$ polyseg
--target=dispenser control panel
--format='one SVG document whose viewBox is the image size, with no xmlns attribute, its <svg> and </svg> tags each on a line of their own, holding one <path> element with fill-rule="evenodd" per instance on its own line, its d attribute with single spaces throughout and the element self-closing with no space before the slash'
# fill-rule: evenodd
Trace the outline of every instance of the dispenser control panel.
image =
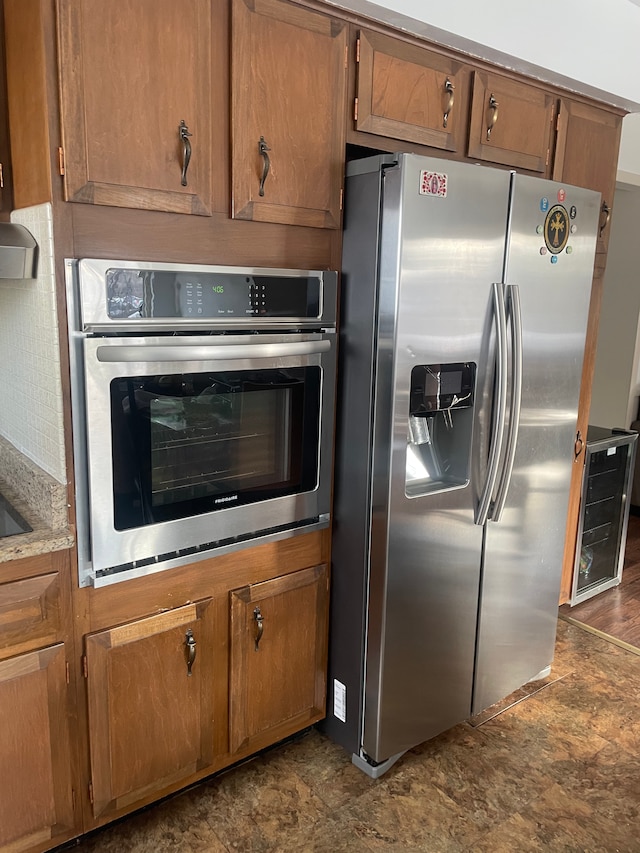
<svg viewBox="0 0 640 853">
<path fill-rule="evenodd" d="M 469 407 L 473 405 L 475 381 L 475 364 L 471 362 L 438 364 L 418 365 L 411 370 L 410 414 L 414 416 L 430 415 L 440 411 Z"/>
</svg>

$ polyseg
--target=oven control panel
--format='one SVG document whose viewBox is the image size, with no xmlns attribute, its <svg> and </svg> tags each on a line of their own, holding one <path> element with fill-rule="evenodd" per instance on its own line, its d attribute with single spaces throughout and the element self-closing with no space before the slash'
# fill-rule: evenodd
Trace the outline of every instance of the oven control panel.
<svg viewBox="0 0 640 853">
<path fill-rule="evenodd" d="M 228 318 L 319 318 L 322 280 L 319 276 L 307 275 L 298 276 L 247 274 L 231 271 L 199 271 L 123 268 L 112 266 L 105 274 L 107 314 L 111 321 L 134 321 L 143 318 L 163 319 L 224 320 Z"/>
</svg>

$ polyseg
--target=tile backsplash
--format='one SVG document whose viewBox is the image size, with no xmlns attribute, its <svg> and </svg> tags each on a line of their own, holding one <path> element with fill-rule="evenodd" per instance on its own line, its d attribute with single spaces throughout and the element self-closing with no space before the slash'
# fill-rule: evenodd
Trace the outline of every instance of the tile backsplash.
<svg viewBox="0 0 640 853">
<path fill-rule="evenodd" d="M 60 483 L 66 483 L 62 395 L 57 309 L 55 291 L 55 271 L 51 204 L 47 203 L 14 211 L 10 219 L 28 228 L 38 244 L 38 276 L 36 280 L 0 280 L 0 434 L 17 449 Z"/>
</svg>

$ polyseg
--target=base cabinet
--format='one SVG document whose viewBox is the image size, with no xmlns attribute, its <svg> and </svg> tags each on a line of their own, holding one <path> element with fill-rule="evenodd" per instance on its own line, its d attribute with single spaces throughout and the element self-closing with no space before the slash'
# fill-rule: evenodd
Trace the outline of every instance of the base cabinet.
<svg viewBox="0 0 640 853">
<path fill-rule="evenodd" d="M 215 655 L 216 625 L 214 600 L 208 599 L 153 616 L 88 635 L 85 640 L 86 668 L 90 733 L 91 793 L 94 818 L 104 817 L 149 798 L 212 764 L 216 752 L 225 751 L 224 720 L 216 717 L 215 695 L 216 667 L 226 674 L 226 661 Z"/>
<path fill-rule="evenodd" d="M 230 708 L 230 752 L 252 752 L 318 721 L 324 716 L 326 677 L 328 581 L 327 566 L 320 565 L 260 583 L 250 585 L 231 591 Z"/>
<path fill-rule="evenodd" d="M 11 853 L 53 846 L 72 836 L 74 825 L 74 812 L 68 716 L 68 688 L 65 644 L 57 644 L 0 661 L 0 704 L 2 723 L 0 727 L 0 779 L 2 783 L 2 795 L 0 799 L 0 851 Z"/>
</svg>

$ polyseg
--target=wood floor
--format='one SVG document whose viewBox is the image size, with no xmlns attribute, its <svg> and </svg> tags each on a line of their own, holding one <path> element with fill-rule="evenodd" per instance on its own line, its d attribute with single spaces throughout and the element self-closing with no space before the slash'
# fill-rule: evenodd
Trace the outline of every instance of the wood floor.
<svg viewBox="0 0 640 853">
<path fill-rule="evenodd" d="M 640 515 L 630 515 L 624 565 L 621 585 L 601 593 L 575 606 L 563 605 L 560 609 L 560 617 L 575 620 L 640 650 Z"/>
</svg>

